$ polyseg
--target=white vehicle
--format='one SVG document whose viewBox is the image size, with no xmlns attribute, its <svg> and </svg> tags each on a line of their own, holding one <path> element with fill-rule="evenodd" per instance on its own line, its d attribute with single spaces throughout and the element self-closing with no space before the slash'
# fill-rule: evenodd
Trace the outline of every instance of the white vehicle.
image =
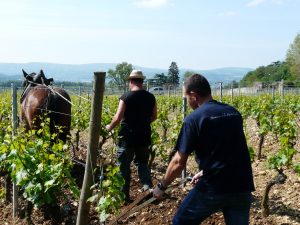
<svg viewBox="0 0 300 225">
<path fill-rule="evenodd" d="M 162 87 L 153 87 L 149 89 L 149 92 L 153 94 L 157 94 L 160 95 L 164 93 L 164 88 Z"/>
</svg>

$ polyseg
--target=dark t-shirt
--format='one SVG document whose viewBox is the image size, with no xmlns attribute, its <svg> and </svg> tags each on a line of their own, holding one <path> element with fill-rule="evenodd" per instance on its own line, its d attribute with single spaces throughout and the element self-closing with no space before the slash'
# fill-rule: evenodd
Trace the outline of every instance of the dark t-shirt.
<svg viewBox="0 0 300 225">
<path fill-rule="evenodd" d="M 137 91 L 130 91 L 122 95 L 120 99 L 124 101 L 126 108 L 124 113 L 124 117 L 121 123 L 121 126 L 119 132 L 119 141 L 118 145 L 125 147 L 136 147 L 149 146 L 151 143 L 151 118 L 156 101 L 154 95 L 144 90 L 139 90 Z"/>
<path fill-rule="evenodd" d="M 254 191 L 254 187 L 250 157 L 244 134 L 242 117 L 236 109 L 229 105 L 220 103 L 214 100 L 205 103 L 186 117 L 180 132 L 175 149 L 183 153 L 189 154 L 195 152 L 196 161 L 198 162 L 200 170 L 203 170 L 203 175 L 198 183 L 196 187 L 202 192 L 219 193 L 233 193 Z"/>
</svg>

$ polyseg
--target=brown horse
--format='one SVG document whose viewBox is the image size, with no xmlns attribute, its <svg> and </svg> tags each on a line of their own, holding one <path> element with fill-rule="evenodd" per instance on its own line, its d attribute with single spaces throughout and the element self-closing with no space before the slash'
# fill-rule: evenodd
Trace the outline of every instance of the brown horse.
<svg viewBox="0 0 300 225">
<path fill-rule="evenodd" d="M 25 77 L 23 84 L 24 90 L 21 96 L 20 103 L 21 101 L 21 121 L 24 123 L 26 131 L 33 129 L 40 129 L 40 124 L 45 116 L 50 117 L 50 130 L 51 134 L 57 132 L 57 126 L 62 131 L 57 134 L 59 139 L 65 142 L 70 132 L 71 118 L 71 100 L 68 94 L 64 89 L 56 87 L 51 86 L 53 80 L 52 78 L 48 79 L 45 76 L 42 70 L 37 74 L 35 73 L 27 74 L 23 69 L 24 79 Z"/>
</svg>

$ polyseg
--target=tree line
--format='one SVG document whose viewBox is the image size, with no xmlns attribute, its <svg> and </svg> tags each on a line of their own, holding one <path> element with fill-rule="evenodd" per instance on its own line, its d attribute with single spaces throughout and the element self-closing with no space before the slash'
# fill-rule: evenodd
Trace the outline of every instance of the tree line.
<svg viewBox="0 0 300 225">
<path fill-rule="evenodd" d="M 134 68 L 132 64 L 126 62 L 122 62 L 115 67 L 115 69 L 112 69 L 108 70 L 108 74 L 109 82 L 110 85 L 113 85 L 126 88 L 127 87 L 128 77 L 130 73 Z M 151 85 L 161 85 L 159 86 L 167 85 L 178 86 L 179 84 L 179 69 L 176 62 L 171 62 L 171 66 L 170 64 L 168 71 L 168 74 L 162 73 L 156 73 L 153 79 L 148 79 L 148 83 Z"/>
<path fill-rule="evenodd" d="M 81 82 L 63 81 L 55 81 L 55 85 L 57 86 L 70 87 L 76 87 L 78 88 L 79 86 L 84 87 L 92 87 L 92 83 L 90 82 Z M 10 80 L 6 81 L 1 81 L 0 83 L 0 87 L 11 87 L 11 83 L 14 83 L 17 87 L 21 87 L 23 82 L 24 81 L 18 80 Z"/>
</svg>

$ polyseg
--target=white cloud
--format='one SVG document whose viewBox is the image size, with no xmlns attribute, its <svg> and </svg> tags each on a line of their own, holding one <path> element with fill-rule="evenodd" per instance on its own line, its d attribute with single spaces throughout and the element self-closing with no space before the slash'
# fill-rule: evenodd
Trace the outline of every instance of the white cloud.
<svg viewBox="0 0 300 225">
<path fill-rule="evenodd" d="M 276 4 L 278 5 L 283 4 L 289 0 L 252 0 L 245 5 L 248 7 L 255 7 L 267 2 L 272 4 Z"/>
<path fill-rule="evenodd" d="M 150 8 L 154 8 L 163 6 L 167 4 L 169 0 L 135 0 L 133 4 L 140 7 Z"/>
<path fill-rule="evenodd" d="M 278 4 L 282 4 L 287 1 L 285 0 L 272 0 L 272 3 Z"/>
<path fill-rule="evenodd" d="M 238 13 L 234 11 L 225 11 L 227 12 L 223 12 L 219 14 L 219 16 L 226 17 L 233 17 L 238 15 Z"/>
<path fill-rule="evenodd" d="M 249 7 L 255 7 L 259 5 L 260 5 L 266 1 L 267 0 L 253 0 L 247 3 L 248 8 Z"/>
</svg>

